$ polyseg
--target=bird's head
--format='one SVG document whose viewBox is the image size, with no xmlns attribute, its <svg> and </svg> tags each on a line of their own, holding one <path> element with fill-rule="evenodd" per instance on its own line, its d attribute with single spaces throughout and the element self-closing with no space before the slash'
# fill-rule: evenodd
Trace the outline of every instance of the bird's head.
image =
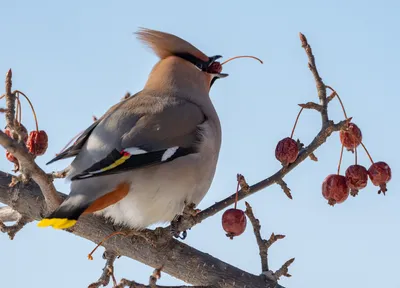
<svg viewBox="0 0 400 288">
<path fill-rule="evenodd" d="M 178 58 L 177 61 L 168 61 L 176 66 L 176 62 L 181 63 L 183 67 L 180 71 L 185 74 L 185 77 L 195 77 L 203 80 L 209 90 L 217 79 L 228 77 L 228 74 L 222 73 L 222 65 L 234 59 L 244 57 L 248 57 L 258 59 L 262 64 L 262 61 L 255 57 L 251 56 L 239 56 L 229 59 L 223 63 L 217 62 L 218 59 L 222 58 L 222 55 L 208 56 L 188 42 L 174 35 L 159 31 L 142 28 L 136 33 L 140 40 L 150 47 L 161 60 L 172 60 L 169 58 Z"/>
</svg>

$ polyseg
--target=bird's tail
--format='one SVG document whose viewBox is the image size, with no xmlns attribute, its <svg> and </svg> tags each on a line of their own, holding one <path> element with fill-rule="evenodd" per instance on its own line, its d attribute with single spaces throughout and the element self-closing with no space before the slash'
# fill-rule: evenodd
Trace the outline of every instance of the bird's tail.
<svg viewBox="0 0 400 288">
<path fill-rule="evenodd" d="M 115 189 L 96 198 L 91 198 L 82 193 L 70 193 L 70 196 L 53 212 L 50 215 L 43 219 L 38 223 L 38 227 L 48 227 L 50 226 L 56 229 L 66 229 L 75 225 L 79 217 L 84 214 L 93 213 L 104 209 L 116 203 L 125 197 L 128 193 L 130 188 L 130 184 L 124 182 L 116 186 Z"/>
<path fill-rule="evenodd" d="M 66 229 L 71 227 L 75 225 L 78 219 L 83 213 L 87 207 L 80 207 L 80 205 L 73 205 L 72 201 L 68 201 L 71 199 L 67 199 L 53 212 L 48 216 L 42 219 L 37 225 L 39 227 L 47 227 L 51 226 L 55 229 Z"/>
</svg>

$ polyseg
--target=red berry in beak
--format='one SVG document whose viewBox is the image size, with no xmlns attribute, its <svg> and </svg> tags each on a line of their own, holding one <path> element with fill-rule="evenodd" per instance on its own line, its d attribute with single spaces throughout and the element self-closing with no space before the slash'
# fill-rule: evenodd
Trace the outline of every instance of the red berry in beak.
<svg viewBox="0 0 400 288">
<path fill-rule="evenodd" d="M 346 147 L 348 151 L 350 151 L 354 152 L 354 148 L 355 148 L 361 144 L 362 140 L 362 135 L 361 131 L 358 127 L 358 126 L 353 123 L 349 123 L 346 129 L 340 131 L 340 140 L 342 144 Z"/>
<path fill-rule="evenodd" d="M 367 186 L 368 178 L 368 173 L 367 169 L 363 166 L 359 165 L 352 165 L 347 168 L 347 169 L 345 173 L 347 184 L 351 191 L 350 192 L 352 196 L 356 196 L 358 193 L 358 191 L 366 187 Z"/>
<path fill-rule="evenodd" d="M 26 145 L 30 153 L 37 156 L 42 155 L 45 153 L 48 147 L 48 137 L 45 131 L 41 130 L 39 131 L 34 131 L 30 132 Z"/>
<path fill-rule="evenodd" d="M 288 166 L 289 164 L 294 162 L 297 158 L 299 151 L 297 142 L 291 138 L 287 137 L 278 142 L 275 152 L 276 159 L 281 162 L 283 166 Z"/>
<path fill-rule="evenodd" d="M 247 219 L 244 212 L 242 210 L 233 208 L 225 211 L 222 217 L 222 225 L 223 229 L 227 232 L 226 236 L 231 238 L 229 239 L 233 239 L 233 237 L 241 235 L 245 230 L 246 229 Z"/>
<path fill-rule="evenodd" d="M 383 162 L 377 162 L 372 164 L 370 168 L 368 169 L 368 173 L 371 181 L 375 186 L 379 186 L 381 188 L 379 189 L 378 194 L 382 193 L 381 192 L 385 195 L 386 190 L 387 192 L 386 183 L 388 183 L 391 179 L 391 169 L 387 163 Z"/>
<path fill-rule="evenodd" d="M 207 72 L 213 74 L 218 74 L 222 72 L 222 65 L 218 62 L 214 62 L 208 67 Z"/>
<path fill-rule="evenodd" d="M 328 204 L 332 206 L 343 202 L 348 198 L 349 194 L 349 188 L 347 185 L 346 177 L 345 177 L 341 175 L 334 174 L 330 174 L 332 175 L 327 176 L 323 182 L 322 185 L 322 193 L 324 197 L 324 198 L 328 200 Z"/>
</svg>

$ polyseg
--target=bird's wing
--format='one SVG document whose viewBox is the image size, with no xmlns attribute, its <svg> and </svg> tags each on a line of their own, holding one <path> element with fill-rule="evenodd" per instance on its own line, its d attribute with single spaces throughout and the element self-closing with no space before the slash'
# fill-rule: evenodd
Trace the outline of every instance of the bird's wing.
<svg viewBox="0 0 400 288">
<path fill-rule="evenodd" d="M 121 106 L 118 112 L 116 112 L 102 123 L 102 129 L 109 125 L 116 127 L 114 122 L 118 119 L 118 126 L 120 130 L 115 132 L 115 136 L 120 138 L 120 145 L 112 149 L 107 155 L 91 165 L 82 172 L 75 175 L 71 178 L 72 181 L 82 179 L 118 173 L 124 171 L 145 167 L 171 161 L 179 157 L 185 156 L 189 154 L 196 153 L 200 135 L 199 125 L 203 123 L 206 119 L 200 107 L 190 102 L 174 99 L 165 104 L 161 104 L 161 109 L 154 108 L 161 103 L 156 101 L 153 108 L 143 111 L 143 107 L 137 103 L 134 107 L 130 107 L 128 102 L 126 106 Z M 137 115 L 136 121 L 129 123 L 128 119 L 132 118 L 132 115 Z M 119 117 L 118 113 L 129 116 L 124 118 Z M 101 132 L 96 134 L 101 136 Z"/>
</svg>

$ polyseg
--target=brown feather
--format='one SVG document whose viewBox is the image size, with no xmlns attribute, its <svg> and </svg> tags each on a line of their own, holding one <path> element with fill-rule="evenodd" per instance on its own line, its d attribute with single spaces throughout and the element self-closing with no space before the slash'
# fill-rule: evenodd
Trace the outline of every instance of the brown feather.
<svg viewBox="0 0 400 288">
<path fill-rule="evenodd" d="M 167 33 L 159 31 L 142 28 L 136 33 L 138 38 L 152 49 L 159 58 L 164 59 L 177 53 L 188 53 L 204 61 L 208 61 L 208 57 L 206 55 L 191 44 L 184 40 L 174 35 Z"/>
<path fill-rule="evenodd" d="M 103 209 L 111 205 L 116 203 L 124 198 L 128 193 L 130 188 L 130 184 L 126 183 L 122 183 L 118 185 L 116 189 L 101 197 L 94 201 L 83 213 L 84 214 L 92 213 Z"/>
</svg>

